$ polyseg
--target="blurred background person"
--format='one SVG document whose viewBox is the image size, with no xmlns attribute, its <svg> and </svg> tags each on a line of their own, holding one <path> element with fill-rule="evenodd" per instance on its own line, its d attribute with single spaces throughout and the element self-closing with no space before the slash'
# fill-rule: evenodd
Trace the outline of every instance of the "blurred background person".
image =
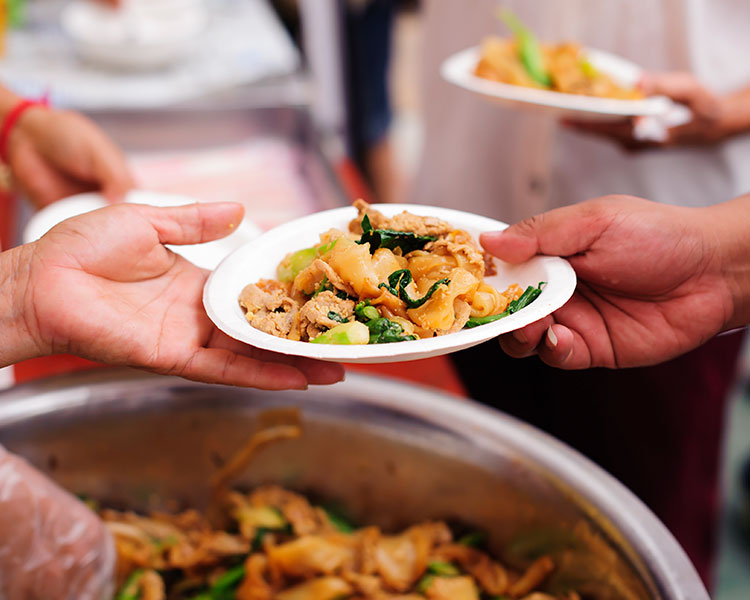
<svg viewBox="0 0 750 600">
<path fill-rule="evenodd" d="M 556 117 L 505 109 L 443 82 L 438 71 L 446 57 L 504 29 L 495 17 L 498 4 L 493 0 L 478 0 L 468 9 L 463 1 L 424 1 L 423 111 L 425 132 L 422 164 L 415 183 L 416 202 L 466 209 L 511 223 L 544 211 L 610 193 L 632 194 L 665 203 L 697 207 L 730 199 L 750 189 L 750 66 L 739 58 L 750 53 L 750 42 L 741 23 L 748 23 L 750 5 L 742 0 L 604 3 L 591 0 L 544 0 L 503 2 L 543 41 L 572 40 L 625 57 L 655 74 L 644 79 L 645 91 L 665 94 L 692 108 L 694 121 L 672 132 L 664 144 L 649 144 L 649 152 L 634 152 L 644 147 L 632 138 L 632 122 L 592 126 L 562 123 Z M 504 356 L 494 341 L 453 356 L 471 396 L 532 423 L 583 451 L 637 493 L 675 533 L 707 582 L 710 578 L 719 490 L 719 464 L 725 401 L 733 382 L 743 336 L 736 334 L 719 337 L 692 353 L 659 366 L 615 372 L 604 370 L 565 373 L 549 369 L 535 357 L 516 363 Z M 488 381 L 488 373 L 502 373 L 502 395 Z"/>
</svg>

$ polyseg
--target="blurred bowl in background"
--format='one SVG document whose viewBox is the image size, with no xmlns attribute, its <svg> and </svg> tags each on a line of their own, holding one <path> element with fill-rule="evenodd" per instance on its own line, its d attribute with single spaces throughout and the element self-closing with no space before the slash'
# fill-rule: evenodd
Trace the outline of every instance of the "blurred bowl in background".
<svg viewBox="0 0 750 600">
<path fill-rule="evenodd" d="M 25 227 L 23 234 L 23 243 L 29 243 L 38 239 L 59 223 L 65 220 L 110 205 L 99 193 L 87 193 L 73 196 L 51 204 L 33 215 Z M 178 246 L 167 245 L 167 247 L 201 268 L 212 270 L 232 251 L 259 236 L 263 231 L 246 216 L 234 232 L 225 238 L 201 244 Z M 185 196 L 140 190 L 135 190 L 126 195 L 125 202 L 163 207 L 178 206 L 195 203 L 197 199 Z"/>
<path fill-rule="evenodd" d="M 154 70 L 170 66 L 187 57 L 208 23 L 208 16 L 203 0 L 121 0 L 121 6 L 115 9 L 93 0 L 73 0 L 61 12 L 61 27 L 70 39 L 78 56 L 84 61 L 101 68 L 128 71 Z"/>
</svg>

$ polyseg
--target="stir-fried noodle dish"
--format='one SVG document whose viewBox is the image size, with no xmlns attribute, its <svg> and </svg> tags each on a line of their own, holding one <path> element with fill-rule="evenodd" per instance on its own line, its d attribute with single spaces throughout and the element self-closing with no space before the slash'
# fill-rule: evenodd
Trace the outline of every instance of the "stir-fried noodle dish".
<svg viewBox="0 0 750 600">
<path fill-rule="evenodd" d="M 553 44 L 540 43 L 533 34 L 512 14 L 505 12 L 500 16 L 514 34 L 513 38 L 489 37 L 482 42 L 480 60 L 474 72 L 477 76 L 498 82 L 571 94 L 626 100 L 643 99 L 643 94 L 637 89 L 621 86 L 608 75 L 595 67 L 580 44 L 573 42 Z"/>
<path fill-rule="evenodd" d="M 573 586 L 566 584 L 562 592 L 542 592 L 556 568 L 556 558 L 546 552 L 532 558 L 519 567 L 511 568 L 494 559 L 485 549 L 486 537 L 480 530 L 451 528 L 443 521 L 424 521 L 396 533 L 386 532 L 375 526 L 354 526 L 339 513 L 312 502 L 308 497 L 275 485 L 263 485 L 247 493 L 231 490 L 229 480 L 245 469 L 255 453 L 268 444 L 301 436 L 302 429 L 297 411 L 269 411 L 275 423 L 258 431 L 226 464 L 211 482 L 213 491 L 210 505 L 203 511 L 190 510 L 177 514 L 153 513 L 148 516 L 111 510 L 100 512 L 113 535 L 117 551 L 117 600 L 425 600 L 479 600 L 502 599 L 551 600 L 578 600 L 582 598 Z"/>
<path fill-rule="evenodd" d="M 469 234 L 438 218 L 402 213 L 389 218 L 362 201 L 356 201 L 359 216 L 351 222 L 347 231 L 331 229 L 321 234 L 318 245 L 289 253 L 278 265 L 276 280 L 263 280 L 246 285 L 238 299 L 251 326 L 272 335 L 292 340 L 331 344 L 371 344 L 408 341 L 448 334 L 494 321 L 520 310 L 539 297 L 542 284 L 524 289 L 515 284 L 500 292 L 483 279 L 496 273 L 492 260 Z"/>
</svg>

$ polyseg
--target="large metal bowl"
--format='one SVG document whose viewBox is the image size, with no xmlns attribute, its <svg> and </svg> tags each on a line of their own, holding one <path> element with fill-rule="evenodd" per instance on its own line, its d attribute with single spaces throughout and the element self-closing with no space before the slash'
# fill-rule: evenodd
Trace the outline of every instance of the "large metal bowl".
<svg viewBox="0 0 750 600">
<path fill-rule="evenodd" d="M 284 406 L 301 407 L 306 431 L 301 439 L 267 447 L 237 484 L 244 486 L 273 481 L 338 502 L 356 519 L 391 528 L 430 518 L 451 518 L 488 529 L 493 551 L 506 557 L 512 544 L 543 531 L 569 532 L 580 548 L 567 554 L 586 553 L 597 567 L 594 579 L 606 570 L 608 579 L 619 582 L 609 597 L 706 600 L 709 596 L 689 560 L 669 532 L 645 506 L 613 478 L 565 445 L 514 419 L 470 402 L 431 390 L 352 374 L 344 384 L 302 392 L 275 393 L 196 384 L 176 379 L 118 370 L 88 373 L 29 384 L 0 394 L 0 443 L 26 458 L 70 490 L 141 509 L 205 504 L 208 477 L 248 437 L 260 412 Z"/>
</svg>

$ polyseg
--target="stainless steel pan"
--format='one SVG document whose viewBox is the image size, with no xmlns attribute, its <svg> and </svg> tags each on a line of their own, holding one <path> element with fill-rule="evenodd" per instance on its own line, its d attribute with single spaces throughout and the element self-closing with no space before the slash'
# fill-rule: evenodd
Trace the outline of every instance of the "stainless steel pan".
<svg viewBox="0 0 750 600">
<path fill-rule="evenodd" d="M 669 532 L 633 494 L 585 458 L 541 432 L 501 413 L 431 390 L 375 378 L 352 375 L 342 384 L 299 392 L 275 393 L 190 383 L 183 380 L 118 370 L 57 378 L 15 388 L 0 395 L 0 442 L 28 459 L 67 488 L 111 503 L 144 509 L 201 505 L 206 502 L 208 477 L 250 434 L 260 411 L 285 406 L 300 406 L 306 431 L 301 439 L 266 448 L 237 484 L 245 487 L 271 480 L 340 503 L 355 519 L 391 528 L 430 518 L 448 518 L 488 529 L 493 551 L 511 561 L 528 552 L 542 535 L 542 546 L 574 539 L 573 549 L 562 552 L 575 574 L 595 580 L 592 589 L 602 597 L 706 600 L 708 595 L 689 560 Z"/>
</svg>

